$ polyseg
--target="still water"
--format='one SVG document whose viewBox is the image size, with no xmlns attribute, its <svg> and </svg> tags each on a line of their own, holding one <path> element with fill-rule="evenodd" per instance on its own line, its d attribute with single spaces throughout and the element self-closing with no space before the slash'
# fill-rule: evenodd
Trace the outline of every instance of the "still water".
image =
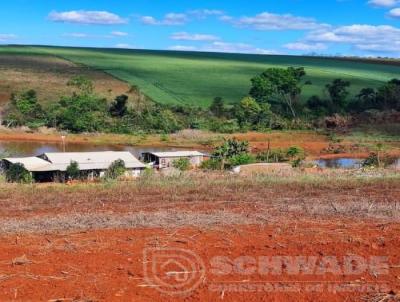
<svg viewBox="0 0 400 302">
<path fill-rule="evenodd" d="M 337 168 L 350 169 L 354 169 L 361 168 L 363 161 L 363 159 L 351 158 L 335 158 L 333 159 L 322 159 L 316 160 L 316 163 L 319 167 L 324 168 Z"/>
<path fill-rule="evenodd" d="M 0 154 L 6 152 L 6 153 L 16 157 L 31 156 L 36 156 L 48 152 L 63 152 L 63 147 L 62 143 L 37 142 L 15 141 L 0 141 Z M 67 143 L 65 146 L 65 152 L 81 152 L 104 151 L 128 151 L 137 157 L 140 157 L 141 153 L 146 152 L 169 151 L 175 151 L 180 149 L 174 148 L 166 148 L 144 147 L 133 146 L 115 145 L 97 145 L 85 144 Z"/>
</svg>

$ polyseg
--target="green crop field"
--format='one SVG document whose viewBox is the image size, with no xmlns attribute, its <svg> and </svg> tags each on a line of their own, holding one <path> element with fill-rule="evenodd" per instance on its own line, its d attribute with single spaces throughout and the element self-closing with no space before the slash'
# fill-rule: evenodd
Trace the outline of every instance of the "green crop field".
<svg viewBox="0 0 400 302">
<path fill-rule="evenodd" d="M 311 81 L 312 85 L 304 87 L 302 98 L 306 99 L 312 95 L 323 95 L 324 85 L 336 78 L 340 78 L 351 81 L 351 90 L 354 95 L 363 87 L 378 87 L 386 81 L 400 76 L 400 66 L 388 64 L 369 63 L 362 61 L 349 61 L 331 58 L 255 55 L 160 51 L 76 48 L 47 47 L 0 47 L 0 54 L 15 54 L 34 55 L 49 54 L 61 57 L 76 63 L 83 64 L 92 68 L 101 70 L 140 88 L 144 93 L 157 102 L 167 104 L 188 104 L 202 106 L 208 106 L 217 95 L 224 98 L 226 102 L 233 103 L 237 102 L 248 93 L 250 86 L 250 79 L 270 67 L 277 67 L 300 66 L 305 67 L 307 74 L 307 80 Z"/>
</svg>

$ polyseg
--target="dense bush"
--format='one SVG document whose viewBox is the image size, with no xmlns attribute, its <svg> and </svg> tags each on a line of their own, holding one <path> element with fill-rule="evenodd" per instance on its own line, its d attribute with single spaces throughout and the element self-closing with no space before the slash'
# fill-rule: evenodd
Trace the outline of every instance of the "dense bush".
<svg viewBox="0 0 400 302">
<path fill-rule="evenodd" d="M 288 159 L 286 150 L 278 148 L 279 149 L 273 149 L 265 151 L 258 153 L 256 157 L 257 161 L 261 162 L 270 163 L 286 162 L 290 159 Z"/>
<path fill-rule="evenodd" d="M 221 168 L 221 160 L 217 158 L 213 158 L 203 161 L 200 167 L 201 169 L 210 170 L 220 170 Z"/>
<path fill-rule="evenodd" d="M 67 168 L 66 171 L 67 178 L 70 180 L 76 180 L 81 178 L 81 172 L 79 168 L 79 164 L 76 162 L 74 161 L 73 160 Z"/>
<path fill-rule="evenodd" d="M 260 162 L 271 163 L 287 162 L 291 161 L 295 162 L 296 161 L 302 161 L 305 157 L 305 153 L 303 149 L 299 147 L 296 146 L 292 146 L 287 149 L 283 149 L 281 148 L 268 150 L 257 154 L 256 159 L 256 160 Z"/>
<path fill-rule="evenodd" d="M 191 168 L 191 164 L 189 159 L 185 158 L 182 158 L 174 160 L 172 164 L 174 168 L 179 169 L 181 171 L 186 171 L 190 169 Z"/>
<path fill-rule="evenodd" d="M 21 126 L 26 125 L 35 128 L 46 124 L 45 112 L 43 111 L 42 107 L 38 102 L 37 95 L 34 90 L 29 90 L 19 95 L 12 95 L 10 104 L 6 110 L 6 117 L 3 122 L 6 126 Z"/>
<path fill-rule="evenodd" d="M 311 129 L 313 124 L 317 127 L 327 127 L 319 121 L 337 116 L 347 116 L 351 114 L 359 114 L 369 110 L 385 111 L 390 110 L 400 110 L 400 80 L 394 79 L 377 89 L 363 88 L 356 97 L 350 98 L 349 88 L 350 83 L 341 79 L 336 79 L 324 87 L 325 97 L 312 96 L 305 104 L 301 100 L 301 95 L 304 85 L 310 85 L 309 81 L 304 80 L 306 73 L 304 68 L 271 68 L 251 80 L 252 84 L 248 95 L 235 105 L 225 104 L 222 98 L 216 97 L 209 108 L 201 108 L 196 106 L 156 104 L 147 99 L 141 106 L 130 103 L 127 95 L 119 95 L 111 102 L 95 94 L 93 82 L 82 76 L 72 78 L 67 84 L 75 90 L 72 95 L 63 97 L 57 102 L 45 107 L 40 105 L 35 91 L 31 90 L 13 96 L 5 111 L 3 124 L 10 127 L 25 126 L 35 128 L 47 126 L 78 133 L 85 132 L 108 132 L 129 134 L 146 133 L 172 133 L 184 129 L 203 129 L 223 133 L 231 133 L 251 130 L 260 131 L 291 129 Z"/>
<path fill-rule="evenodd" d="M 251 164 L 256 162 L 255 157 L 250 154 L 242 154 L 234 156 L 230 158 L 229 157 L 228 163 L 230 167 L 233 167 L 243 165 Z"/>
<path fill-rule="evenodd" d="M 19 163 L 15 163 L 17 164 L 11 164 L 6 171 L 6 179 L 8 182 L 25 183 L 32 183 L 33 179 L 31 173 L 25 169 L 24 165 Z"/>
<path fill-rule="evenodd" d="M 125 174 L 126 170 L 125 162 L 122 160 L 115 160 L 110 166 L 105 173 L 105 178 L 108 179 L 113 180 L 117 179 Z"/>
</svg>

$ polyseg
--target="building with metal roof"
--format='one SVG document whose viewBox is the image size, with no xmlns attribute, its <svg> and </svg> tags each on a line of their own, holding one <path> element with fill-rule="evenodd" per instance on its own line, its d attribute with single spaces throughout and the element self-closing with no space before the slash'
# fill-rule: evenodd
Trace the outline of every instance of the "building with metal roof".
<svg viewBox="0 0 400 302">
<path fill-rule="evenodd" d="M 129 152 L 121 152 L 107 151 L 105 152 L 82 152 L 60 153 L 45 153 L 36 157 L 16 158 L 6 158 L 2 160 L 2 166 L 6 169 L 12 164 L 18 163 L 23 165 L 25 169 L 32 173 L 33 178 L 38 181 L 53 180 L 57 179 L 61 180 L 65 179 L 68 166 L 73 162 L 77 163 L 80 171 L 84 172 L 89 178 L 93 178 L 102 176 L 112 163 L 118 160 L 122 160 L 125 164 L 127 172 L 127 176 L 137 176 L 147 167 Z"/>
<path fill-rule="evenodd" d="M 148 163 L 154 167 L 161 169 L 171 167 L 173 167 L 173 162 L 179 159 L 185 158 L 189 160 L 192 167 L 196 167 L 200 166 L 204 159 L 206 155 L 200 152 L 196 151 L 174 151 L 172 152 L 150 152 L 142 153 L 142 157 L 144 162 Z"/>
</svg>

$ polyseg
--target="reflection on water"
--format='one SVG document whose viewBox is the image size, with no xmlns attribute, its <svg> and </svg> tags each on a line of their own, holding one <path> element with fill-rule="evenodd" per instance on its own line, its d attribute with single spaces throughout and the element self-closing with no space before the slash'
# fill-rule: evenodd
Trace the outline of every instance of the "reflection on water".
<svg viewBox="0 0 400 302">
<path fill-rule="evenodd" d="M 316 163 L 319 167 L 324 168 L 335 168 L 354 169 L 361 168 L 363 160 L 364 159 L 350 158 L 336 158 L 332 159 L 320 159 L 316 161 Z"/>
<path fill-rule="evenodd" d="M 48 152 L 63 152 L 63 147 L 62 143 L 35 142 L 7 141 L 0 141 L 0 154 L 4 152 L 13 156 L 36 156 Z M 165 148 L 143 147 L 132 146 L 114 145 L 95 145 L 85 144 L 67 143 L 65 146 L 65 152 L 80 152 L 103 151 L 128 151 L 139 158 L 142 152 L 171 151 L 175 151 L 180 149 L 174 148 Z"/>
</svg>

